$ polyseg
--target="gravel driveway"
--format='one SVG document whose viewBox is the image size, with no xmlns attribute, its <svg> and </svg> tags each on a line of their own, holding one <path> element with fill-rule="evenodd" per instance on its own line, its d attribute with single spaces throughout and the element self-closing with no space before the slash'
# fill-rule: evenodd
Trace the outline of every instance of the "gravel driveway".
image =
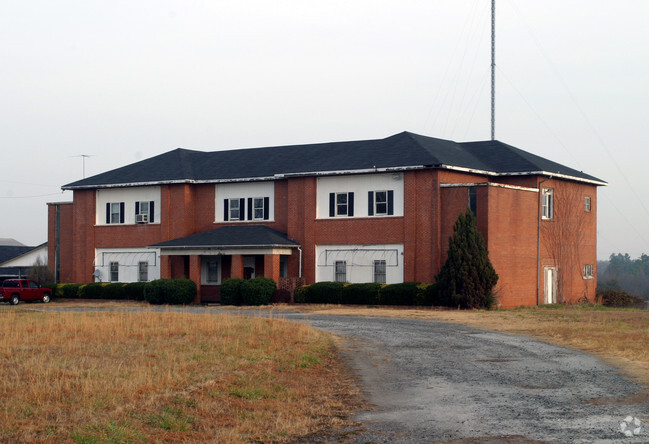
<svg viewBox="0 0 649 444">
<path fill-rule="evenodd" d="M 626 379 L 614 369 L 588 354 L 522 337 L 478 330 L 456 324 L 402 319 L 323 316 L 307 316 L 309 323 L 317 328 L 342 335 L 346 338 L 343 354 L 362 381 L 368 401 L 374 406 L 373 410 L 358 414 L 356 418 L 364 426 L 328 440 L 352 443 L 394 443 L 451 442 L 495 443 L 570 442 L 649 442 L 649 434 L 646 429 L 649 412 L 649 397 L 642 387 Z M 620 432 L 620 422 L 629 415 L 645 419 L 640 435 L 629 439 Z M 304 316 L 285 314 L 288 319 Z"/>
</svg>

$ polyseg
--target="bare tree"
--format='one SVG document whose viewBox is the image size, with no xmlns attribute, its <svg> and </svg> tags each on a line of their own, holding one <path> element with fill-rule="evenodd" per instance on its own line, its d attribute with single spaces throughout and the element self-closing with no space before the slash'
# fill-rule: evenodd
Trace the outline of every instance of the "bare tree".
<svg viewBox="0 0 649 444">
<path fill-rule="evenodd" d="M 54 282 L 54 275 L 52 271 L 48 269 L 41 257 L 37 257 L 33 265 L 29 270 L 27 274 L 28 278 L 33 280 L 42 285 L 45 284 Z"/>
<path fill-rule="evenodd" d="M 549 257 L 557 269 L 557 302 L 562 303 L 580 300 L 589 294 L 590 286 L 594 285 L 594 279 L 583 279 L 583 249 L 587 222 L 584 206 L 582 188 L 575 184 L 559 182 L 553 192 L 553 216 L 549 219 L 544 219 L 541 224 L 541 231 L 545 257 Z M 583 286 L 577 286 L 579 281 L 583 282 Z"/>
</svg>

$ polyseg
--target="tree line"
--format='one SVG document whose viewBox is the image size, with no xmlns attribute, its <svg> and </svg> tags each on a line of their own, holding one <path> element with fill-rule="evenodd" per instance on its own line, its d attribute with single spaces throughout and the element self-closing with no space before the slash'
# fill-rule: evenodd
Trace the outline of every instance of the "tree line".
<svg viewBox="0 0 649 444">
<path fill-rule="evenodd" d="M 643 253 L 638 259 L 632 259 L 628 253 L 618 253 L 616 254 L 611 254 L 608 261 L 598 261 L 598 290 L 622 290 L 632 295 L 639 296 L 645 299 L 649 299 L 649 255 Z"/>
</svg>

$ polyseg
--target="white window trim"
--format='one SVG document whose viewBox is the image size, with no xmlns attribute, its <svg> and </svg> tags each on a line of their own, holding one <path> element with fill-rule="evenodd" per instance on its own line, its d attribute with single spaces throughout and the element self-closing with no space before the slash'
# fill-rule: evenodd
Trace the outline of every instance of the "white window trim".
<svg viewBox="0 0 649 444">
<path fill-rule="evenodd" d="M 388 190 L 378 190 L 374 192 L 374 215 L 379 216 L 386 216 L 389 214 L 388 207 L 389 205 Z M 384 201 L 379 203 L 378 198 L 378 193 L 383 193 L 385 197 Z M 386 211 L 379 211 L 379 205 L 384 205 Z"/>
<path fill-rule="evenodd" d="M 244 221 L 246 218 L 241 216 L 245 216 L 245 207 L 241 209 L 241 199 L 237 198 L 229 198 L 228 201 L 228 221 Z M 236 202 L 237 210 L 239 214 L 235 219 L 232 215 L 233 207 L 233 202 Z"/>
<path fill-rule="evenodd" d="M 592 201 L 590 196 L 586 196 L 584 200 L 584 208 L 586 212 L 590 212 L 592 208 Z"/>
<path fill-rule="evenodd" d="M 542 193 L 542 218 L 545 220 L 552 220 L 554 216 L 554 189 L 550 188 L 543 188 Z"/>
<path fill-rule="evenodd" d="M 349 206 L 350 208 L 349 199 L 349 192 L 336 192 L 335 195 L 335 216 L 338 217 L 349 217 Z M 345 203 L 343 204 L 339 204 L 338 200 L 340 196 L 345 196 Z M 339 212 L 339 206 L 341 206 L 344 205 L 345 211 L 345 213 L 343 213 Z"/>
<path fill-rule="evenodd" d="M 583 268 L 583 278 L 586 279 L 594 279 L 594 266 L 591 264 L 585 264 Z"/>
<path fill-rule="evenodd" d="M 265 203 L 264 205 L 265 198 L 263 197 L 253 197 L 252 200 L 252 220 L 266 220 L 264 219 L 265 207 Z M 261 217 L 257 217 L 256 213 L 258 209 L 261 210 Z M 260 208 L 256 206 L 257 201 L 261 201 L 261 206 Z"/>
</svg>

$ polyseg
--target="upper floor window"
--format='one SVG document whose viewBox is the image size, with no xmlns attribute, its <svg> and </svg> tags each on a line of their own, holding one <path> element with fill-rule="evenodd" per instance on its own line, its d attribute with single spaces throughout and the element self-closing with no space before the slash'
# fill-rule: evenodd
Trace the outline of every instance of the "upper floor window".
<svg viewBox="0 0 649 444">
<path fill-rule="evenodd" d="M 587 196 L 584 199 L 584 208 L 586 212 L 590 212 L 591 210 L 591 198 Z"/>
<path fill-rule="evenodd" d="M 254 198 L 248 198 L 248 220 L 269 220 L 269 209 L 270 199 L 267 197 L 258 197 Z"/>
<path fill-rule="evenodd" d="M 244 211 L 245 199 L 225 199 L 224 204 L 224 221 L 237 221 L 242 220 L 243 211 Z"/>
<path fill-rule="evenodd" d="M 549 188 L 544 188 L 542 191 L 542 215 L 543 219 L 553 219 L 554 207 L 554 196 L 553 189 Z"/>
<path fill-rule="evenodd" d="M 106 203 L 106 224 L 120 224 L 124 223 L 124 202 L 116 202 L 112 203 Z"/>
<path fill-rule="evenodd" d="M 394 215 L 394 190 L 387 190 L 385 191 L 368 191 L 368 216 L 379 215 Z"/>
<path fill-rule="evenodd" d="M 594 269 L 592 264 L 586 264 L 585 266 L 584 264 L 583 277 L 585 279 L 593 279 L 594 277 Z"/>
<path fill-rule="evenodd" d="M 154 223 L 154 201 L 140 201 L 135 203 L 135 222 L 140 224 L 145 223 Z"/>
<path fill-rule="evenodd" d="M 330 198 L 329 213 L 330 217 L 343 216 L 347 216 L 352 217 L 354 214 L 354 192 L 347 192 L 345 193 L 330 193 Z"/>
</svg>

